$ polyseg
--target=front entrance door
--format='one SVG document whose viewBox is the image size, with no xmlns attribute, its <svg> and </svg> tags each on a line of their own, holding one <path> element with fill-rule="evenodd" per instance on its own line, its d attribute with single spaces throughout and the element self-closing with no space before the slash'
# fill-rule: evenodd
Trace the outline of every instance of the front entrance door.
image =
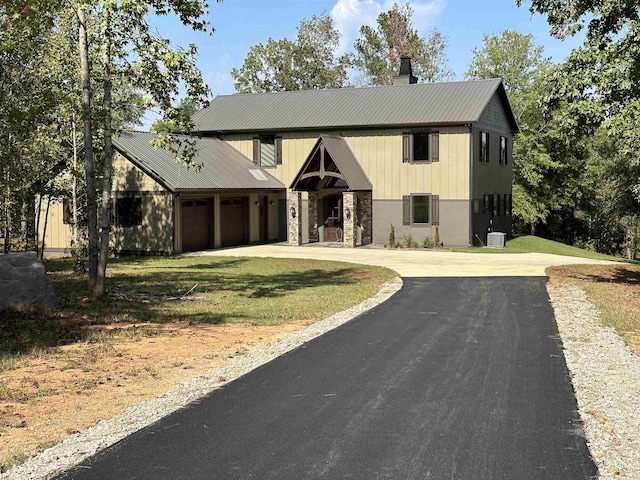
<svg viewBox="0 0 640 480">
<path fill-rule="evenodd" d="M 342 241 L 342 230 L 343 226 L 342 219 L 342 194 L 327 197 L 323 200 L 324 224 L 324 240 L 328 242 Z"/>
</svg>

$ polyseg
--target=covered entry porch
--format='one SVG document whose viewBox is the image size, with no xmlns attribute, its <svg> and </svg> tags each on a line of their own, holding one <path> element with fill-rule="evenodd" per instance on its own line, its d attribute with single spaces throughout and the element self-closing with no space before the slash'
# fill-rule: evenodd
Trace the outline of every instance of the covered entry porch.
<svg viewBox="0 0 640 480">
<path fill-rule="evenodd" d="M 342 242 L 345 247 L 354 247 L 371 243 L 372 239 L 372 185 L 343 138 L 337 136 L 321 135 L 291 185 L 288 194 L 288 236 L 290 245 L 301 245 L 303 241 L 303 232 L 305 228 L 309 242 Z M 307 194 L 307 201 L 303 203 L 303 193 Z"/>
</svg>

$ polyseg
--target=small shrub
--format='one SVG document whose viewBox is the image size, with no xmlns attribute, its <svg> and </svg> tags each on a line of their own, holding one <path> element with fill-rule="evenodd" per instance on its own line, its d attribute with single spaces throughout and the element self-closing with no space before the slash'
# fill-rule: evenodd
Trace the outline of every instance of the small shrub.
<svg viewBox="0 0 640 480">
<path fill-rule="evenodd" d="M 411 234 L 406 234 L 408 235 L 404 235 L 404 242 L 407 248 L 411 248 L 414 243 L 414 242 L 413 238 Z"/>
<path fill-rule="evenodd" d="M 389 249 L 390 248 L 394 248 L 397 246 L 396 244 L 394 227 L 392 223 L 391 225 L 388 240 Z"/>
<path fill-rule="evenodd" d="M 431 237 L 424 237 L 421 244 L 422 248 L 430 248 L 433 246 L 433 242 Z"/>
<path fill-rule="evenodd" d="M 439 228 L 437 225 L 435 228 L 434 241 L 435 247 L 438 248 L 441 244 L 439 232 Z"/>
</svg>

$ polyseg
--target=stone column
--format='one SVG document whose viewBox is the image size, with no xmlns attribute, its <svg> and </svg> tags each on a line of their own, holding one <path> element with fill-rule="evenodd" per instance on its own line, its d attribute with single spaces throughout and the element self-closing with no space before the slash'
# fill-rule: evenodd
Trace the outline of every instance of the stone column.
<svg viewBox="0 0 640 480">
<path fill-rule="evenodd" d="M 288 241 L 290 245 L 298 246 L 302 244 L 302 198 L 302 193 L 290 190 L 288 192 L 287 216 L 288 218 Z M 292 206 L 295 211 L 295 218 L 292 212 Z"/>
<path fill-rule="evenodd" d="M 344 191 L 343 194 L 343 242 L 345 247 L 350 248 L 354 248 L 356 245 L 356 203 L 355 198 L 356 194 L 353 192 Z"/>
<path fill-rule="evenodd" d="M 318 192 L 308 192 L 308 234 L 309 242 L 319 242 L 318 221 Z"/>
<path fill-rule="evenodd" d="M 372 218 L 372 192 L 368 191 L 359 193 L 361 215 L 362 235 L 362 245 L 367 245 L 372 243 L 372 229 L 373 225 Z"/>
</svg>

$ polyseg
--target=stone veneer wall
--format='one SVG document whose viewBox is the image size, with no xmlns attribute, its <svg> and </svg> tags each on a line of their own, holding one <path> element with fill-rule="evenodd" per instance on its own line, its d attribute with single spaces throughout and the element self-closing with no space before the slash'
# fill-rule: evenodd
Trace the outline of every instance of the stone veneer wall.
<svg viewBox="0 0 640 480">
<path fill-rule="evenodd" d="M 298 246 L 302 244 L 302 192 L 290 191 L 288 193 L 288 207 L 287 211 L 289 244 L 292 245 Z M 295 219 L 290 212 L 291 207 L 295 207 L 296 213 Z"/>
<path fill-rule="evenodd" d="M 343 242 L 345 247 L 352 248 L 356 246 L 356 193 L 344 191 L 343 194 Z M 346 213 L 348 209 L 350 213 L 348 217 Z"/>
<path fill-rule="evenodd" d="M 372 201 L 372 192 L 369 191 L 365 192 L 360 192 L 357 194 L 360 204 L 360 218 L 362 229 L 362 245 L 366 245 L 371 244 L 373 240 L 372 236 L 373 232 Z"/>
</svg>

